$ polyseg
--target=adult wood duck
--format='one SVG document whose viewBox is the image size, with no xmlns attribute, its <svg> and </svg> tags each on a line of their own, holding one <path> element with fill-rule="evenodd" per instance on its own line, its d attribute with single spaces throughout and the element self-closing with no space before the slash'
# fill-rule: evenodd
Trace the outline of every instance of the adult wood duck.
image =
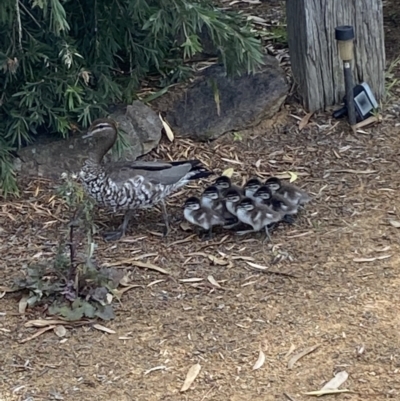
<svg viewBox="0 0 400 401">
<path fill-rule="evenodd" d="M 103 165 L 103 157 L 113 146 L 117 138 L 117 125 L 112 119 L 97 119 L 90 126 L 84 138 L 92 138 L 95 143 L 94 149 L 89 152 L 88 157 L 80 171 L 80 177 L 87 192 L 101 206 L 117 211 L 126 211 L 123 222 L 117 231 L 105 233 L 104 238 L 109 241 L 118 239 L 124 236 L 132 213 L 135 209 L 149 208 L 158 203 L 161 204 L 165 227 L 165 236 L 170 231 L 168 217 L 164 199 L 191 180 L 206 177 L 213 174 L 202 166 L 199 160 L 190 160 L 169 162 L 159 161 L 140 161 L 111 163 L 107 165 Z"/>
</svg>

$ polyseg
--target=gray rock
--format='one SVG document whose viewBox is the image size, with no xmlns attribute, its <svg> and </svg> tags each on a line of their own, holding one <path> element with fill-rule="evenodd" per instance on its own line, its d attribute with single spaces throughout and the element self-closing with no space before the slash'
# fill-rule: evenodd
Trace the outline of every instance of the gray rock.
<svg viewBox="0 0 400 401">
<path fill-rule="evenodd" d="M 78 172 L 88 154 L 88 150 L 92 148 L 93 144 L 90 139 L 82 139 L 82 135 L 75 135 L 66 140 L 55 141 L 48 143 L 36 144 L 23 148 L 18 151 L 18 157 L 15 161 L 15 167 L 20 175 L 28 175 L 41 176 L 52 179 L 58 179 L 63 172 Z M 111 115 L 119 124 L 121 130 L 125 131 L 125 139 L 131 145 L 122 154 L 120 160 L 132 161 L 147 153 L 157 146 L 161 138 L 162 124 L 157 114 L 151 109 L 139 101 L 136 101 L 126 107 L 117 109 Z M 105 159 L 106 161 L 118 159 L 114 151 L 111 157 L 110 152 Z"/>
<path fill-rule="evenodd" d="M 212 66 L 201 72 L 192 85 L 186 89 L 172 105 L 166 115 L 166 119 L 175 133 L 197 140 L 204 141 L 215 139 L 227 132 L 237 131 L 255 126 L 265 119 L 271 118 L 279 109 L 287 96 L 288 90 L 285 75 L 278 62 L 274 57 L 266 56 L 264 65 L 256 74 L 231 77 L 226 76 L 223 66 L 217 65 Z M 220 103 L 220 115 L 218 115 L 214 92 L 214 87 L 218 88 Z"/>
</svg>

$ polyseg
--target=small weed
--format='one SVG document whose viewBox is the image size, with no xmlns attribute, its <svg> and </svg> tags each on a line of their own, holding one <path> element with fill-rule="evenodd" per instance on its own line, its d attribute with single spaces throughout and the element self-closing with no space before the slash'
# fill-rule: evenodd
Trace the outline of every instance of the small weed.
<svg viewBox="0 0 400 401">
<path fill-rule="evenodd" d="M 76 182 L 75 177 L 71 177 L 64 173 L 62 185 L 58 189 L 58 193 L 67 206 L 71 216 L 55 257 L 51 263 L 30 265 L 26 270 L 25 277 L 14 280 L 15 289 L 28 292 L 27 306 L 31 307 L 45 303 L 49 305 L 48 314 L 60 315 L 67 320 L 78 320 L 84 317 L 89 318 L 97 317 L 104 320 L 114 319 L 114 313 L 112 303 L 113 295 L 124 275 L 121 271 L 110 268 L 97 268 L 93 256 L 96 245 L 92 238 L 92 234 L 96 228 L 92 220 L 93 203 L 85 194 L 82 187 Z"/>
</svg>

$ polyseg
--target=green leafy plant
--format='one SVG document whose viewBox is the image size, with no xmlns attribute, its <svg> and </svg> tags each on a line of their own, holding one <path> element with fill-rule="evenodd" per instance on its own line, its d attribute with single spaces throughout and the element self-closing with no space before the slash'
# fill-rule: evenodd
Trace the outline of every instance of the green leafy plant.
<svg viewBox="0 0 400 401">
<path fill-rule="evenodd" d="M 15 289 L 28 291 L 27 305 L 31 307 L 45 302 L 50 305 L 48 310 L 50 314 L 60 315 L 67 320 L 78 320 L 84 317 L 89 318 L 97 317 L 107 321 L 115 317 L 112 305 L 113 296 L 124 274 L 119 271 L 111 268 L 98 268 L 92 259 L 96 245 L 92 238 L 92 233 L 96 229 L 91 218 L 92 214 L 93 204 L 85 195 L 81 186 L 71 177 L 64 173 L 63 177 L 64 181 L 58 190 L 58 194 L 63 198 L 69 210 L 71 217 L 58 249 L 57 255 L 52 263 L 30 265 L 27 269 L 25 278 L 15 280 Z M 83 251 L 79 248 L 85 243 Z"/>
<path fill-rule="evenodd" d="M 66 137 L 71 127 L 78 123 L 85 127 L 95 118 L 106 114 L 108 105 L 121 102 L 132 102 L 143 78 L 153 76 L 152 83 L 160 88 L 185 79 L 191 74 L 192 68 L 188 61 L 203 50 L 203 32 L 207 34 L 217 50 L 219 61 L 225 65 L 228 75 L 254 71 L 262 62 L 262 48 L 260 40 L 256 38 L 251 24 L 243 15 L 219 9 L 208 0 L 3 0 L 0 3 L 0 153 L 0 187 L 5 195 L 16 191 L 15 178 L 12 171 L 13 151 L 24 145 L 34 142 L 36 135 L 44 133 Z"/>
</svg>

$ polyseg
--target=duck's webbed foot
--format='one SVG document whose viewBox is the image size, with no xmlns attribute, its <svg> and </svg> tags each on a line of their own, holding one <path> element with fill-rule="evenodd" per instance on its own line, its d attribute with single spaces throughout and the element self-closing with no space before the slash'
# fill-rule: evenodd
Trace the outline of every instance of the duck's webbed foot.
<svg viewBox="0 0 400 401">
<path fill-rule="evenodd" d="M 106 232 L 103 235 L 103 239 L 108 242 L 112 241 L 116 241 L 120 239 L 124 236 L 125 236 L 126 230 L 133 212 L 129 210 L 125 213 L 125 214 L 123 222 L 118 229 L 114 231 Z"/>
</svg>

